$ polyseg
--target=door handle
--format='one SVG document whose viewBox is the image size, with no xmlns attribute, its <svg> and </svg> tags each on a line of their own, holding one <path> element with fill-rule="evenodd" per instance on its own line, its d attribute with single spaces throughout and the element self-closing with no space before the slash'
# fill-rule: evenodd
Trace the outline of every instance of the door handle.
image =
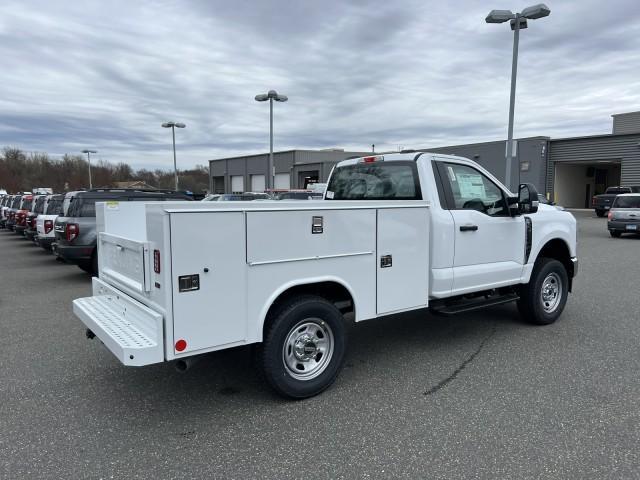
<svg viewBox="0 0 640 480">
<path fill-rule="evenodd" d="M 460 231 L 476 231 L 478 230 L 478 226 L 476 225 L 463 225 L 459 227 Z"/>
</svg>

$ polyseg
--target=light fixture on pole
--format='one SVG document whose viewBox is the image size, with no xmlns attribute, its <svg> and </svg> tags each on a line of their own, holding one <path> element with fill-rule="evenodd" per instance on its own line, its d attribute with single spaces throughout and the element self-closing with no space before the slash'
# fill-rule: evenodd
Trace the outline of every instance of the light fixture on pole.
<svg viewBox="0 0 640 480">
<path fill-rule="evenodd" d="M 505 185 L 511 189 L 511 166 L 513 159 L 513 129 L 514 117 L 515 95 L 517 68 L 519 37 L 519 30 L 527 28 L 527 19 L 535 20 L 550 15 L 550 9 L 544 4 L 538 4 L 525 8 L 519 13 L 514 13 L 509 10 L 492 10 L 484 20 L 488 23 L 503 23 L 509 21 L 514 34 L 511 81 L 510 102 L 508 132 L 506 159 Z M 518 179 L 521 171 L 518 167 Z"/>
<path fill-rule="evenodd" d="M 89 181 L 89 189 L 92 189 L 92 178 L 91 171 L 90 154 L 95 153 L 93 154 L 97 153 L 97 151 L 85 149 L 81 152 L 87 154 L 88 165 Z"/>
<path fill-rule="evenodd" d="M 275 90 L 271 90 L 266 94 L 260 94 L 255 96 L 255 100 L 261 102 L 269 100 L 270 106 L 270 146 L 268 176 L 267 188 L 273 189 L 275 181 L 275 173 L 273 157 L 273 101 L 281 102 L 285 102 L 289 99 L 287 96 L 278 94 Z"/>
<path fill-rule="evenodd" d="M 175 190 L 178 191 L 179 187 L 177 167 L 176 157 L 175 136 L 175 128 L 184 128 L 187 126 L 183 123 L 177 122 L 166 122 L 161 125 L 164 128 L 172 128 L 173 149 L 174 169 Z"/>
</svg>

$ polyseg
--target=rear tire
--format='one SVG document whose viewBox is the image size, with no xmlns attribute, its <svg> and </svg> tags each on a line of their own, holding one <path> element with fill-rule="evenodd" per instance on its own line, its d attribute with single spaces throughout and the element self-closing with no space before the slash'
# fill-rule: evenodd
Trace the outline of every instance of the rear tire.
<svg viewBox="0 0 640 480">
<path fill-rule="evenodd" d="M 561 314 L 567 301 L 569 284 L 567 272 L 564 265 L 558 260 L 543 257 L 536 261 L 529 283 L 522 286 L 519 299 L 517 303 L 519 311 L 522 317 L 529 322 L 536 325 L 547 325 L 555 322 Z"/>
<path fill-rule="evenodd" d="M 610 230 L 609 232 L 611 236 L 612 237 L 616 238 L 620 238 L 622 233 L 618 231 Z"/>
<path fill-rule="evenodd" d="M 605 211 L 603 210 L 596 209 L 598 210 L 595 210 L 597 216 L 600 217 L 604 217 L 605 215 Z"/>
<path fill-rule="evenodd" d="M 264 378 L 273 390 L 285 397 L 296 399 L 307 398 L 318 394 L 330 386 L 336 379 L 342 367 L 346 349 L 346 331 L 344 318 L 338 309 L 331 303 L 322 297 L 313 295 L 303 295 L 285 302 L 268 318 L 265 326 L 264 341 L 259 347 L 258 358 Z"/>
</svg>

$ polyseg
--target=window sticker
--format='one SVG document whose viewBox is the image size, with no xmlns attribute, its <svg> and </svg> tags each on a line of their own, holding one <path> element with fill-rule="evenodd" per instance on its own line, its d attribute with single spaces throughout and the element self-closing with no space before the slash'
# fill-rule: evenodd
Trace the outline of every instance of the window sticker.
<svg viewBox="0 0 640 480">
<path fill-rule="evenodd" d="M 453 182 L 457 182 L 456 177 L 452 167 L 451 166 L 447 166 L 448 172 L 450 179 Z"/>
<path fill-rule="evenodd" d="M 478 198 L 483 199 L 487 197 L 484 184 L 481 175 L 471 174 L 464 174 L 458 173 L 458 182 L 460 193 L 462 198 Z"/>
<path fill-rule="evenodd" d="M 334 192 L 332 191 L 327 191 L 326 193 L 326 197 L 329 199 L 333 199 L 334 197 Z"/>
<path fill-rule="evenodd" d="M 118 210 L 119 208 L 119 202 L 117 201 L 107 201 L 106 204 L 107 208 L 113 210 Z"/>
</svg>

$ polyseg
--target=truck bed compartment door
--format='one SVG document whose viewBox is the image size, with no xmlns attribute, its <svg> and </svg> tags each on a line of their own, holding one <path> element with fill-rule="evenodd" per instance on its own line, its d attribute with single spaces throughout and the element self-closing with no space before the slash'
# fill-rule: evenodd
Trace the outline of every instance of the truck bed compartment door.
<svg viewBox="0 0 640 480">
<path fill-rule="evenodd" d="M 98 246 L 100 275 L 105 277 L 138 293 L 150 292 L 150 274 L 149 243 L 145 241 L 139 241 L 101 232 L 99 236 Z"/>
<path fill-rule="evenodd" d="M 170 214 L 171 232 L 171 254 L 173 313 L 173 332 L 166 332 L 174 337 L 174 345 L 180 340 L 186 341 L 186 349 L 175 351 L 176 355 L 198 351 L 244 340 L 246 336 L 246 292 L 245 229 L 244 214 L 240 212 L 203 212 L 174 212 Z"/>
<path fill-rule="evenodd" d="M 424 208 L 395 208 L 391 209 L 378 209 L 377 214 L 377 313 L 380 315 L 413 308 L 426 307 L 428 303 L 428 257 L 429 247 L 428 210 Z"/>
</svg>

